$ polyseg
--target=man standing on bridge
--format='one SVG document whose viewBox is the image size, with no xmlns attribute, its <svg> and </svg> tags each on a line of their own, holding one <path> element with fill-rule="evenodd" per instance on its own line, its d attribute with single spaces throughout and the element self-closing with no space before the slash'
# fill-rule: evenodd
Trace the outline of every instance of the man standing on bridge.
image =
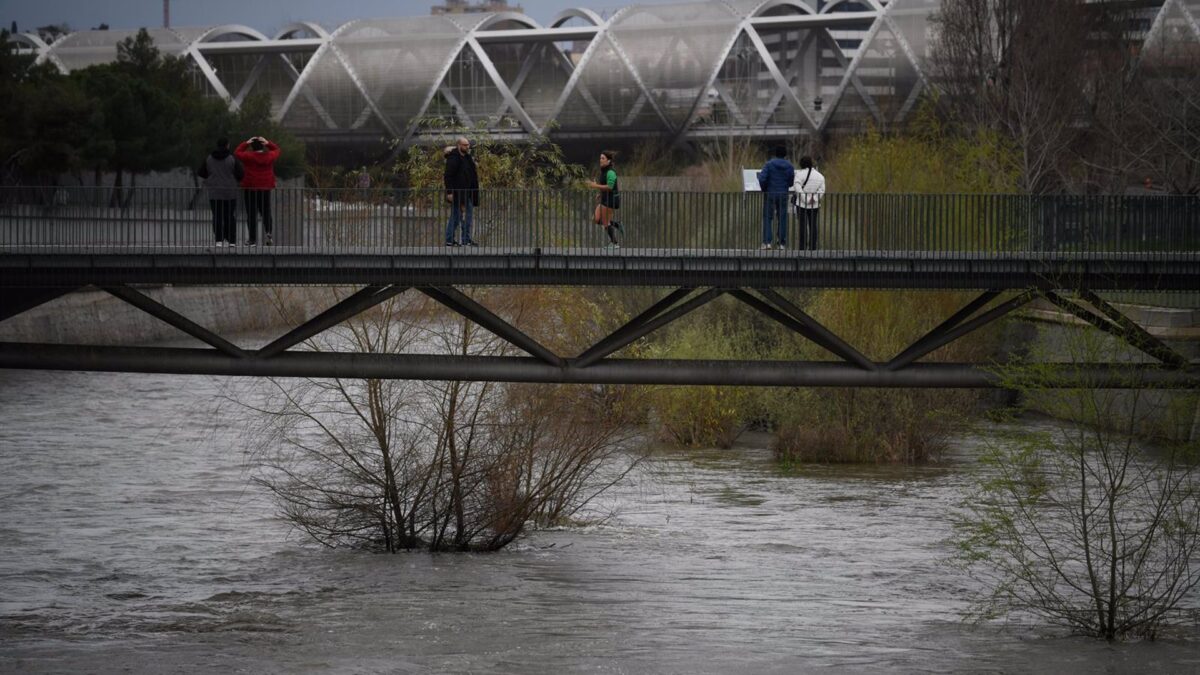
<svg viewBox="0 0 1200 675">
<path fill-rule="evenodd" d="M 445 198 L 451 205 L 451 213 L 445 230 L 445 245 L 450 247 L 459 246 L 477 246 L 470 236 L 473 220 L 473 208 L 479 206 L 479 183 L 477 169 L 474 159 L 470 153 L 470 141 L 464 137 L 458 137 L 456 147 L 447 154 L 444 174 Z M 456 232 L 461 223 L 461 243 L 456 240 Z"/>
<path fill-rule="evenodd" d="M 774 149 L 774 158 L 770 159 L 758 174 L 759 185 L 764 193 L 762 250 L 771 249 L 773 240 L 772 218 L 777 217 L 779 222 L 778 235 L 778 248 L 786 248 L 788 208 L 788 196 L 794 181 L 795 173 L 793 165 L 785 159 L 787 150 L 781 145 Z"/>
</svg>

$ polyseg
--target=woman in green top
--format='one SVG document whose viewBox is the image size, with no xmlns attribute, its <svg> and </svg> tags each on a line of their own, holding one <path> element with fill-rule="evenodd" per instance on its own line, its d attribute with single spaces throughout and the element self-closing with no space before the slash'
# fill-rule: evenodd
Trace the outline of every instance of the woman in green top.
<svg viewBox="0 0 1200 675">
<path fill-rule="evenodd" d="M 602 227 L 609 238 L 611 248 L 619 248 L 616 232 L 620 227 L 619 223 L 614 221 L 615 210 L 620 208 L 620 196 L 618 178 L 614 167 L 615 151 L 605 150 L 600 153 L 600 172 L 597 181 L 588 183 L 588 187 L 598 191 L 596 208 L 594 214 L 594 222 Z"/>
</svg>

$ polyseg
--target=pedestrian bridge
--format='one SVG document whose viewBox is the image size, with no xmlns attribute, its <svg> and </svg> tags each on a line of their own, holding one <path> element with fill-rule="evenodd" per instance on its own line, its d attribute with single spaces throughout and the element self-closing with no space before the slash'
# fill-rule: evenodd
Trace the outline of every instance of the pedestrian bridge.
<svg viewBox="0 0 1200 675">
<path fill-rule="evenodd" d="M 0 344 L 0 366 L 290 376 L 340 376 L 562 382 L 854 386 L 996 386 L 996 378 L 978 364 L 923 363 L 921 357 L 1041 297 L 1060 310 L 1128 342 L 1158 365 L 1088 364 L 1066 383 L 1097 379 L 1124 387 L 1135 374 L 1141 386 L 1197 386 L 1195 366 L 1102 299 L 1103 292 L 1195 291 L 1200 285 L 1200 199 L 1193 197 L 830 194 L 823 201 L 814 249 L 791 221 L 784 246 L 762 249 L 762 195 L 735 193 L 625 193 L 619 219 L 624 229 L 620 248 L 606 248 L 602 230 L 589 222 L 593 195 L 569 191 L 484 191 L 475 218 L 473 248 L 444 246 L 448 208 L 439 192 L 376 190 L 276 190 L 273 196 L 273 246 L 216 246 L 204 196 L 197 190 L 53 188 L 20 188 L 0 192 L 0 321 L 82 287 L 98 286 L 211 346 L 198 350 Z M 409 289 L 426 294 L 504 338 L 528 355 L 498 359 L 318 353 L 290 349 L 316 334 Z M 459 287 L 507 285 L 660 287 L 670 289 L 660 301 L 579 356 L 556 355 L 472 299 Z M 605 358 L 723 294 L 735 298 L 826 348 L 837 360 L 813 363 L 656 362 Z M 134 287 L 148 285 L 333 285 L 359 290 L 263 349 L 245 350 L 168 309 Z M 836 336 L 779 290 L 820 288 L 949 289 L 978 292 L 961 310 L 888 362 L 873 362 L 851 346 L 854 336 Z M 247 238 L 245 217 L 239 211 L 239 242 Z"/>
</svg>

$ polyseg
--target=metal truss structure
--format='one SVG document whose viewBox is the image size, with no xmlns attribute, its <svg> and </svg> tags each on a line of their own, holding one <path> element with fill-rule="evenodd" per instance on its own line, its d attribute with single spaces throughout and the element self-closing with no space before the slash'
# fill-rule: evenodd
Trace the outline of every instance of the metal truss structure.
<svg viewBox="0 0 1200 675">
<path fill-rule="evenodd" d="M 271 38 L 240 24 L 198 29 L 153 29 L 151 34 L 162 51 L 187 58 L 200 84 L 236 109 L 251 95 L 266 95 L 278 120 L 299 135 L 312 139 L 401 139 L 405 143 L 421 142 L 428 120 L 484 128 L 501 137 L 611 138 L 664 137 L 684 140 L 734 136 L 776 138 L 860 128 L 868 122 L 884 129 L 905 119 L 928 84 L 925 69 L 937 0 L 701 0 L 669 5 L 632 6 L 616 11 L 606 20 L 588 9 L 564 10 L 545 27 L 519 13 L 445 15 L 351 21 L 330 32 L 310 21 L 288 25 Z M 9 39 L 65 72 L 116 59 L 116 44 L 133 32 L 108 30 L 73 32 L 48 45 L 33 34 L 17 34 Z M 1148 47 L 1166 38 L 1200 42 L 1200 0 L 1147 0 L 1139 6 L 1140 27 L 1131 32 Z"/>
<path fill-rule="evenodd" d="M 920 65 L 928 49 L 928 15 L 939 6 L 935 0 L 704 0 L 677 4 L 627 7 L 604 19 L 586 8 L 563 11 L 547 27 L 516 13 L 449 15 L 352 21 L 330 32 L 311 22 L 288 25 L 271 39 L 246 26 L 229 25 L 205 29 L 155 29 L 150 32 L 161 50 L 188 58 L 201 85 L 236 109 L 251 95 L 267 95 L 280 122 L 307 137 L 389 137 L 418 142 L 426 119 L 439 119 L 517 137 L 549 134 L 569 138 L 664 136 L 680 139 L 733 135 L 783 136 L 860 126 L 868 120 L 883 128 L 904 117 L 927 84 Z M 115 59 L 117 43 L 132 31 L 73 32 L 48 45 L 30 33 L 11 38 L 64 72 Z"/>
<path fill-rule="evenodd" d="M 1006 386 L 1000 374 L 983 364 L 924 362 L 920 359 L 1041 297 L 1070 314 L 1127 343 L 1148 357 L 1144 363 L 1060 363 L 1038 367 L 1038 386 L 1122 388 L 1200 388 L 1200 368 L 1093 293 L 1083 289 L 1074 300 L 1044 289 L 987 290 L 886 362 L 874 362 L 773 288 L 678 288 L 573 358 L 559 355 L 453 286 L 424 286 L 415 289 L 508 342 L 525 356 L 486 357 L 308 351 L 298 347 L 310 338 L 410 289 L 405 285 L 374 284 L 362 288 L 259 349 L 243 349 L 129 286 L 107 286 L 105 291 L 208 345 L 209 349 L 0 343 L 0 368 L 286 377 L 469 380 L 547 383 L 842 387 L 980 388 Z M 617 359 L 610 356 L 723 295 L 727 294 L 826 350 L 833 360 L 803 362 Z M 5 295 L 0 303 L 0 321 L 64 295 L 72 288 L 30 289 Z"/>
</svg>

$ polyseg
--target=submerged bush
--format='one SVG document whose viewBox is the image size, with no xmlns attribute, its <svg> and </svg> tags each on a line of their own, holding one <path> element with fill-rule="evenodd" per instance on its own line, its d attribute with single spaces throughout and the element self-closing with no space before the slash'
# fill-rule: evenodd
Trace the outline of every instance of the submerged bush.
<svg viewBox="0 0 1200 675">
<path fill-rule="evenodd" d="M 748 422 L 757 416 L 757 394 L 751 388 L 723 386 L 666 386 L 652 388 L 650 399 L 656 420 L 658 437 L 670 443 L 685 447 L 713 447 L 728 448 L 733 444 Z M 744 325 L 713 316 L 717 312 L 707 312 L 703 316 L 710 320 L 690 322 L 671 332 L 670 336 L 649 349 L 652 358 L 729 360 L 754 358 L 754 333 Z"/>
<path fill-rule="evenodd" d="M 937 389 L 827 389 L 796 390 L 775 416 L 778 433 L 772 448 L 777 458 L 785 462 L 921 462 L 935 457 L 943 448 L 947 436 L 978 403 L 977 392 Z M 887 361 L 969 300 L 972 294 L 949 292 L 848 291 L 834 290 L 817 293 L 806 308 L 812 316 L 838 335 L 846 336 L 860 352 L 875 361 Z M 986 362 L 996 347 L 995 329 L 957 340 L 925 357 L 932 361 Z M 785 348 L 794 359 L 827 360 L 832 356 L 809 341 L 794 337 Z"/>
</svg>

